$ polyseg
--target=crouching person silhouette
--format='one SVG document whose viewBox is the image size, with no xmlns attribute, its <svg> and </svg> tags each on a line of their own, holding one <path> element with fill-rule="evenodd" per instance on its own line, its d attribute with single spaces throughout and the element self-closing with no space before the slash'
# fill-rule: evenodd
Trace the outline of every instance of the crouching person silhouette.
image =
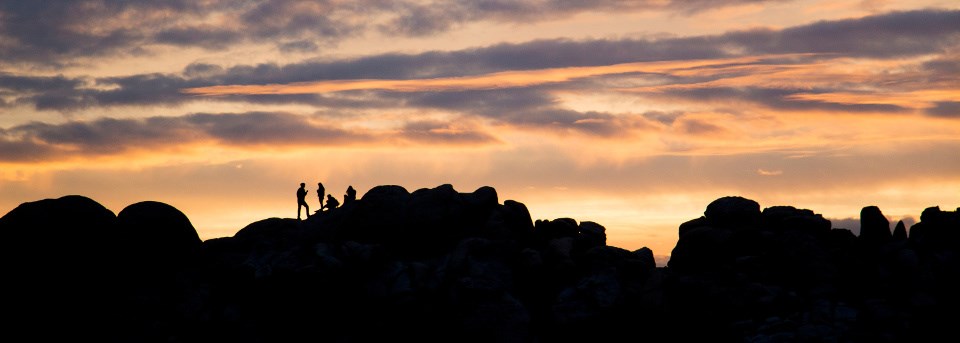
<svg viewBox="0 0 960 343">
<path fill-rule="evenodd" d="M 302 205 L 306 210 L 306 215 L 308 219 L 310 216 L 309 207 L 305 199 L 308 192 L 305 188 L 305 183 L 300 183 L 300 187 L 297 191 L 298 208 L 297 210 L 298 214 L 297 215 L 297 219 L 300 220 L 301 219 L 300 208 Z"/>
<path fill-rule="evenodd" d="M 331 194 L 327 196 L 326 204 L 322 207 L 328 209 L 326 210 L 331 210 L 336 208 L 340 205 L 338 200 L 335 199 L 332 194 Z"/>
</svg>

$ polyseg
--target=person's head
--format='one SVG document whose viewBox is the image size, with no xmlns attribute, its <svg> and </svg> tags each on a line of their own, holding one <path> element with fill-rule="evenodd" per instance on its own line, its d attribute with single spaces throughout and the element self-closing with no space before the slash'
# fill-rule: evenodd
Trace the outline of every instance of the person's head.
<svg viewBox="0 0 960 343">
<path fill-rule="evenodd" d="M 305 183 L 300 183 L 300 187 L 305 187 Z"/>
</svg>

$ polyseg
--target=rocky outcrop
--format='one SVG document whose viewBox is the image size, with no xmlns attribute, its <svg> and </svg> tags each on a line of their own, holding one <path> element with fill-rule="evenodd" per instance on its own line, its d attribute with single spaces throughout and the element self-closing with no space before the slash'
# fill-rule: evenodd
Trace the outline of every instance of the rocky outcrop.
<svg viewBox="0 0 960 343">
<path fill-rule="evenodd" d="M 146 201 L 130 205 L 119 212 L 117 216 L 118 238 L 124 246 L 129 248 L 130 257 L 135 265 L 147 267 L 162 268 L 172 267 L 177 268 L 194 259 L 193 255 L 197 253 L 202 242 L 190 221 L 184 214 L 174 207 L 163 203 L 151 201 Z"/>
<path fill-rule="evenodd" d="M 861 226 L 860 237 L 863 243 L 877 245 L 889 242 L 892 238 L 888 221 L 879 208 L 875 206 L 869 206 L 863 208 L 860 214 L 860 222 Z"/>
<path fill-rule="evenodd" d="M 707 207 L 704 213 L 706 219 L 715 226 L 736 228 L 749 226 L 754 224 L 760 218 L 760 207 L 758 203 L 752 200 L 741 197 L 733 196 L 718 199 L 710 203 Z"/>
<path fill-rule="evenodd" d="M 906 241 L 908 237 L 906 227 L 903 221 L 901 219 L 896 225 L 894 231 L 892 235 L 892 239 L 899 242 Z"/>
<path fill-rule="evenodd" d="M 10 279 L 24 283 L 3 299 L 49 299 L 49 293 L 35 286 L 48 283 L 68 284 L 75 281 L 60 277 L 37 280 L 47 264 L 58 266 L 61 275 L 86 278 L 88 287 L 63 293 L 20 324 L 51 325 L 40 317 L 73 324 L 71 333 L 51 331 L 50 339 L 91 339 L 99 341 L 229 341 L 240 342 L 417 340 L 422 341 L 508 341 L 563 340 L 568 337 L 613 337 L 633 329 L 628 319 L 648 316 L 636 306 L 655 302 L 657 285 L 651 250 L 632 252 L 606 245 L 606 230 L 602 225 L 565 218 L 533 222 L 525 205 L 508 199 L 501 204 L 495 189 L 486 187 L 462 194 L 449 185 L 409 192 L 400 186 L 377 186 L 357 200 L 305 220 L 270 218 L 250 224 L 232 236 L 201 242 L 188 218 L 170 205 L 148 201 L 127 206 L 117 216 L 88 198 L 72 197 L 25 204 L 0 219 L 0 229 L 23 248 L 6 250 L 6 263 L 17 261 L 24 268 L 14 269 Z M 3 310 L 20 312 L 31 306 L 26 301 L 20 306 Z M 78 310 L 58 317 L 67 306 Z M 46 260 L 23 259 L 28 253 Z"/>
<path fill-rule="evenodd" d="M 902 221 L 891 235 L 888 221 L 877 206 L 866 206 L 861 213 L 861 236 L 856 236 L 844 229 L 831 229 L 831 223 L 812 211 L 785 206 L 769 207 L 758 213 L 750 202 L 735 198 L 721 198 L 707 207 L 706 216 L 679 225 L 680 238 L 670 259 L 665 291 L 671 304 L 668 312 L 671 322 L 680 321 L 709 330 L 681 332 L 682 340 L 875 342 L 880 341 L 926 341 L 952 330 L 945 323 L 960 318 L 953 309 L 960 304 L 953 288 L 960 285 L 960 261 L 957 257 L 960 220 L 956 213 L 930 208 L 911 229 L 909 239 Z M 724 216 L 714 215 L 716 208 L 741 208 Z"/>
<path fill-rule="evenodd" d="M 605 228 L 597 223 L 566 218 L 534 221 L 523 203 L 500 199 L 495 189 L 486 186 L 466 194 L 446 185 L 410 192 L 399 186 L 376 186 L 359 199 L 305 219 L 269 218 L 249 224 L 233 236 L 200 241 L 188 217 L 172 206 L 155 202 L 136 203 L 116 215 L 92 200 L 76 196 L 26 203 L 0 218 L 6 290 L 0 293 L 7 341 L 26 335 L 40 341 L 86 340 L 112 342 L 167 341 L 190 342 L 392 341 L 541 342 L 610 341 L 627 338 L 656 342 L 717 341 L 795 341 L 838 342 L 928 341 L 951 333 L 960 299 L 960 214 L 929 207 L 909 232 L 901 221 L 891 235 L 888 222 L 877 207 L 863 208 L 861 236 L 836 228 L 814 211 L 787 206 L 760 207 L 757 202 L 740 197 L 723 197 L 707 205 L 703 216 L 679 225 L 679 239 L 667 268 L 657 268 L 650 248 L 631 251 L 607 245 Z"/>
</svg>

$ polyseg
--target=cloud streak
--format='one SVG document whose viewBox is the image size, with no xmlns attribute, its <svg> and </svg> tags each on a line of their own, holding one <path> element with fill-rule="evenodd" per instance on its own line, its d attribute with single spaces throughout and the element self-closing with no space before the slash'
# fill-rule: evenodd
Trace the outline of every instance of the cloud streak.
<svg viewBox="0 0 960 343">
<path fill-rule="evenodd" d="M 949 101 L 950 97 L 924 97 L 923 102 L 905 101 L 894 103 L 875 100 L 884 95 L 948 87 L 956 82 L 956 58 L 950 53 L 960 45 L 960 10 L 918 10 L 882 14 L 856 19 L 825 21 L 782 29 L 739 30 L 716 35 L 651 39 L 538 40 L 451 51 L 430 51 L 414 54 L 387 53 L 349 59 L 298 62 L 282 65 L 271 63 L 225 67 L 208 63 L 197 63 L 186 66 L 181 73 L 161 74 L 156 73 L 97 78 L 3 74 L 0 78 L 0 92 L 6 92 L 1 105 L 32 105 L 39 110 L 72 111 L 94 107 L 160 105 L 177 105 L 205 99 L 197 94 L 215 96 L 218 101 L 270 104 L 302 104 L 320 107 L 389 106 L 371 97 L 356 97 L 358 93 L 374 91 L 418 92 L 529 87 L 575 87 L 577 82 L 597 81 L 588 86 L 615 92 L 622 87 L 606 80 L 618 79 L 633 83 L 642 74 L 656 82 L 641 81 L 649 88 L 636 91 L 691 100 L 729 97 L 778 109 L 791 110 L 819 109 L 855 112 L 901 112 L 933 107 L 935 102 Z M 900 65 L 886 65 L 893 57 L 940 56 L 921 63 L 912 74 L 899 73 Z M 279 3 L 262 9 L 271 16 L 286 11 Z M 864 83 L 873 83 L 882 89 L 862 90 Z M 297 40 L 291 48 L 307 41 Z"/>
<path fill-rule="evenodd" d="M 609 12 L 661 10 L 677 13 L 687 13 L 741 4 L 758 2 L 753 0 L 701 1 L 626 1 L 606 0 L 573 2 L 553 0 L 519 2 L 494 0 L 476 1 L 429 1 L 405 0 L 388 2 L 371 0 L 344 2 L 340 1 L 258 0 L 240 2 L 221 0 L 196 1 L 174 0 L 78 0 L 67 1 L 3 2 L 0 6 L 0 52 L 0 61 L 59 65 L 77 57 L 142 54 L 157 45 L 217 49 L 248 43 L 273 43 L 282 49 L 316 49 L 317 43 L 332 44 L 373 31 L 390 36 L 419 36 L 439 32 L 460 25 L 483 21 L 526 23 L 555 19 L 585 12 Z"/>
<path fill-rule="evenodd" d="M 255 95 L 270 94 L 274 95 L 327 93 L 356 90 L 382 90 L 403 92 L 454 91 L 477 89 L 513 88 L 566 82 L 581 78 L 615 74 L 634 73 L 668 73 L 674 70 L 721 65 L 733 63 L 750 63 L 765 59 L 790 56 L 756 56 L 740 58 L 701 60 L 629 63 L 604 66 L 586 67 L 572 67 L 500 72 L 473 76 L 450 77 L 423 79 L 391 80 L 380 79 L 350 80 L 340 80 L 263 85 L 230 85 L 189 88 L 182 90 L 187 94 L 208 96 L 229 95 Z"/>
<path fill-rule="evenodd" d="M 431 122 L 410 122 L 401 129 L 371 130 L 344 128 L 296 114 L 280 112 L 246 112 L 242 113 L 197 113 L 175 117 L 156 116 L 140 119 L 102 118 L 90 121 L 74 121 L 58 124 L 35 122 L 0 130 L 0 162 L 34 162 L 77 159 L 85 157 L 110 156 L 139 151 L 174 151 L 202 144 L 211 144 L 242 149 L 277 149 L 313 146 L 335 147 L 340 146 L 382 144 L 387 142 L 441 145 L 488 144 L 498 142 L 495 138 L 471 125 L 457 125 L 435 121 Z"/>
</svg>

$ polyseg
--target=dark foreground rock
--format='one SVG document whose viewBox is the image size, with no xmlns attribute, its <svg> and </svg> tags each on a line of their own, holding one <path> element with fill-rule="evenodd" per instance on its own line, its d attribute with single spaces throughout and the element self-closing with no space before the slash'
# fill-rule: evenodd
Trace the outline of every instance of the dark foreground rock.
<svg viewBox="0 0 960 343">
<path fill-rule="evenodd" d="M 903 222 L 898 223 L 895 234 L 891 234 L 889 223 L 876 206 L 865 207 L 861 213 L 861 236 L 855 236 L 847 229 L 832 229 L 829 221 L 809 210 L 777 205 L 757 212 L 749 202 L 722 197 L 708 207 L 707 216 L 681 224 L 680 238 L 665 272 L 665 297 L 670 303 L 668 314 L 670 322 L 683 321 L 702 330 L 677 331 L 684 340 L 819 342 L 900 342 L 933 341 L 953 335 L 952 324 L 958 321 L 960 267 L 959 250 L 960 214 L 932 208 L 924 211 L 928 216 L 912 227 L 909 242 Z M 725 204 L 719 208 L 741 208 L 732 216 L 710 217 L 710 210 L 718 202 Z"/>
<path fill-rule="evenodd" d="M 555 342 L 633 340 L 660 342 L 718 341 L 741 342 L 793 341 L 837 342 L 927 341 L 950 333 L 960 301 L 960 217 L 957 212 L 928 208 L 908 233 L 901 222 L 893 233 L 879 209 L 868 207 L 861 214 L 865 234 L 858 237 L 809 210 L 780 206 L 762 209 L 755 201 L 738 197 L 724 197 L 708 205 L 704 216 L 679 225 L 680 238 L 667 268 L 656 268 L 650 248 L 629 251 L 607 245 L 604 226 L 567 218 L 533 221 L 525 205 L 508 199 L 501 204 L 494 189 L 486 186 L 467 194 L 447 185 L 410 192 L 399 186 L 379 186 L 339 208 L 300 220 L 272 218 L 252 223 L 233 236 L 201 242 L 185 214 L 168 205 L 149 201 L 131 205 L 116 215 L 90 199 L 74 196 L 23 204 L 0 219 L 5 290 L 0 294 L 6 341 L 195 342 L 367 342 L 378 341 L 461 342 Z"/>
</svg>

